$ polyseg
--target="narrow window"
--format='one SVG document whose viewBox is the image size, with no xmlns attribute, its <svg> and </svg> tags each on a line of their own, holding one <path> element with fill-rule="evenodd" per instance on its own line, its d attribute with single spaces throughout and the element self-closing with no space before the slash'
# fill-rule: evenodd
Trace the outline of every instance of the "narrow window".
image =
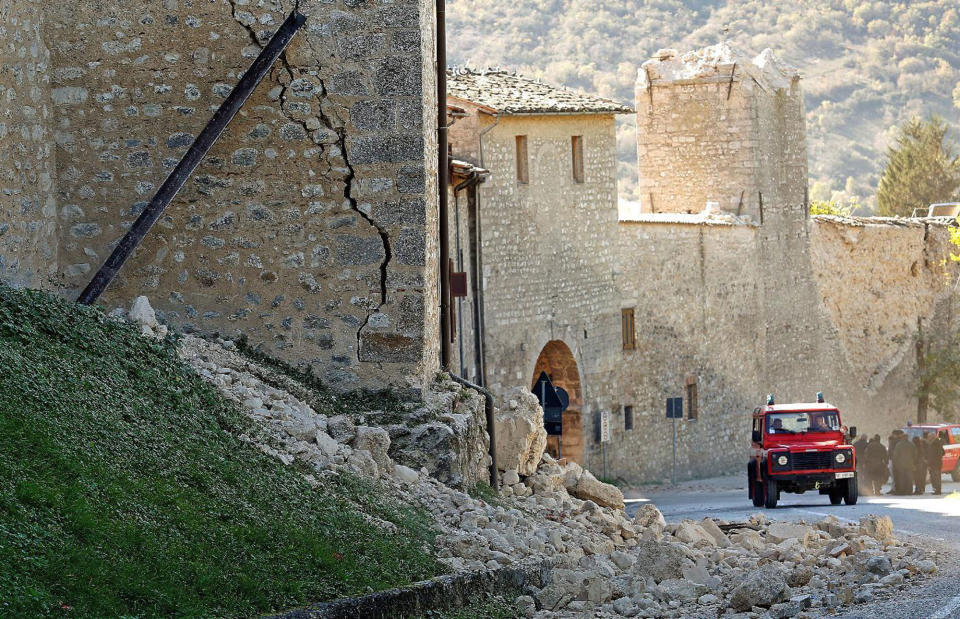
<svg viewBox="0 0 960 619">
<path fill-rule="evenodd" d="M 529 183 L 528 149 L 527 146 L 527 135 L 516 136 L 516 162 L 517 182 L 523 184 Z"/>
<path fill-rule="evenodd" d="M 584 161 L 583 140 L 583 136 L 572 136 L 571 140 L 572 146 L 572 162 L 573 178 L 576 183 L 584 183 Z"/>
<path fill-rule="evenodd" d="M 601 429 L 602 425 L 602 416 L 601 412 L 595 412 L 593 420 L 593 426 L 594 442 L 598 444 L 601 443 L 602 433 Z"/>
<path fill-rule="evenodd" d="M 624 406 L 624 430 L 628 431 L 633 429 L 633 406 Z"/>
<path fill-rule="evenodd" d="M 686 385 L 688 420 L 697 420 L 699 411 L 698 400 L 698 388 L 697 379 L 694 375 L 686 378 Z"/>
<path fill-rule="evenodd" d="M 636 346 L 635 335 L 634 308 L 624 308 L 622 311 L 622 330 L 623 350 L 634 350 Z"/>
</svg>

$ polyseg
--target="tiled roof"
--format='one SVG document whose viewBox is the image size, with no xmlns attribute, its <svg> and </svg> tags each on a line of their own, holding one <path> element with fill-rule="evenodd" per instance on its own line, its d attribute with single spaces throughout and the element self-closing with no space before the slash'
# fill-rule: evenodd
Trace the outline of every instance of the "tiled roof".
<svg viewBox="0 0 960 619">
<path fill-rule="evenodd" d="M 483 106 L 503 115 L 524 114 L 626 114 L 634 112 L 630 107 L 611 100 L 576 92 L 569 89 L 550 85 L 509 72 L 498 70 L 483 71 L 459 68 L 447 71 L 448 96 Z"/>
</svg>

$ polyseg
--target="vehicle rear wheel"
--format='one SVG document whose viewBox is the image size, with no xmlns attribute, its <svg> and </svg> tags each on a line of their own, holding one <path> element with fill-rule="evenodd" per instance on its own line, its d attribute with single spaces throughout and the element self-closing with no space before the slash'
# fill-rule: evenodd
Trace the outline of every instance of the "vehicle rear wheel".
<svg viewBox="0 0 960 619">
<path fill-rule="evenodd" d="M 846 486 L 844 496 L 844 500 L 847 505 L 855 505 L 858 500 L 858 489 L 856 476 L 845 481 Z"/>
<path fill-rule="evenodd" d="M 836 487 L 838 488 L 832 488 L 829 492 L 829 497 L 831 505 L 837 505 L 841 504 L 845 494 L 846 488 Z"/>
<path fill-rule="evenodd" d="M 778 498 L 778 494 L 777 481 L 774 479 L 767 479 L 764 484 L 764 507 L 771 509 L 775 508 L 777 506 Z"/>
<path fill-rule="evenodd" d="M 755 507 L 763 507 L 764 503 L 764 485 L 762 480 L 753 480 L 753 485 L 752 502 Z"/>
<path fill-rule="evenodd" d="M 956 482 L 960 482 L 960 461 L 959 459 L 954 468 L 950 473 L 952 481 Z"/>
</svg>

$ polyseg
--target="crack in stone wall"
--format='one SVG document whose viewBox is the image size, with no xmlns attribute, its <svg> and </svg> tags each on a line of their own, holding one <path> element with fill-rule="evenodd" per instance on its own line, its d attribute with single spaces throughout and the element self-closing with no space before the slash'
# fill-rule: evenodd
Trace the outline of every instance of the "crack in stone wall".
<svg viewBox="0 0 960 619">
<path fill-rule="evenodd" d="M 397 0 L 386 3 L 349 0 L 301 0 L 297 5 L 308 21 L 103 298 L 106 305 L 127 304 L 134 295 L 147 294 L 170 325 L 200 332 L 242 333 L 268 353 L 314 369 L 322 379 L 338 389 L 422 386 L 439 337 L 431 326 L 435 286 L 431 256 L 436 201 L 426 167 L 433 160 L 429 82 L 432 18 L 429 1 Z M 104 6 L 47 4 L 44 38 L 51 40 L 52 134 L 46 144 L 56 151 L 57 184 L 52 190 L 61 224 L 56 235 L 65 295 L 77 290 L 140 211 L 152 193 L 292 9 L 295 0 L 233 0 L 201 3 L 172 0 L 138 5 L 113 1 Z"/>
<path fill-rule="evenodd" d="M 337 136 L 335 144 L 340 153 L 326 153 L 330 156 L 339 157 L 343 163 L 343 196 L 350 209 L 356 213 L 371 226 L 376 229 L 383 246 L 384 258 L 380 265 L 380 301 L 375 309 L 367 309 L 367 314 L 356 333 L 357 345 L 356 354 L 357 360 L 361 362 L 362 332 L 368 325 L 373 314 L 380 311 L 388 302 L 387 287 L 387 273 L 392 254 L 388 232 L 361 209 L 353 192 L 356 172 L 350 162 L 346 142 L 347 132 L 344 126 L 334 124 L 333 120 L 324 112 L 323 105 L 327 90 L 323 79 L 316 75 L 319 86 L 316 92 L 317 113 L 315 117 L 323 127 Z M 328 150 L 317 136 L 318 127 L 313 127 L 306 121 L 289 112 L 287 105 L 287 94 L 293 82 L 304 77 L 291 66 L 285 50 L 279 60 L 288 78 L 287 83 L 283 83 L 279 98 L 281 111 L 291 121 L 301 125 L 305 133 L 313 139 L 320 147 L 322 152 Z M 236 1 L 231 0 L 234 19 L 245 28 L 254 44 L 262 48 L 267 39 L 262 42 L 260 36 L 245 22 L 238 18 Z M 308 39 L 307 43 L 316 57 L 320 57 Z M 299 11 L 301 4 L 297 1 L 294 10 Z"/>
</svg>

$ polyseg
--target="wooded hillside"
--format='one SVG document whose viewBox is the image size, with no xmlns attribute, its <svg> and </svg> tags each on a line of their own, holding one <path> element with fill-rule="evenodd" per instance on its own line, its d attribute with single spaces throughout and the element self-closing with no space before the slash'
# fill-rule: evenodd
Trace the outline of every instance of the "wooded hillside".
<svg viewBox="0 0 960 619">
<path fill-rule="evenodd" d="M 726 36 L 734 45 L 754 54 L 768 47 L 804 74 L 812 199 L 829 199 L 832 192 L 845 191 L 872 205 L 887 146 L 895 127 L 911 115 L 940 113 L 956 128 L 960 96 L 960 3 L 952 0 L 895 3 L 845 0 L 787 2 L 686 0 L 525 0 L 510 4 L 497 0 L 448 0 L 450 63 L 516 68 L 523 73 L 632 104 L 636 69 L 658 49 L 672 47 L 684 51 L 716 43 Z M 634 119 L 624 117 L 618 127 L 619 174 L 622 198 L 634 199 L 636 192 Z"/>
</svg>

